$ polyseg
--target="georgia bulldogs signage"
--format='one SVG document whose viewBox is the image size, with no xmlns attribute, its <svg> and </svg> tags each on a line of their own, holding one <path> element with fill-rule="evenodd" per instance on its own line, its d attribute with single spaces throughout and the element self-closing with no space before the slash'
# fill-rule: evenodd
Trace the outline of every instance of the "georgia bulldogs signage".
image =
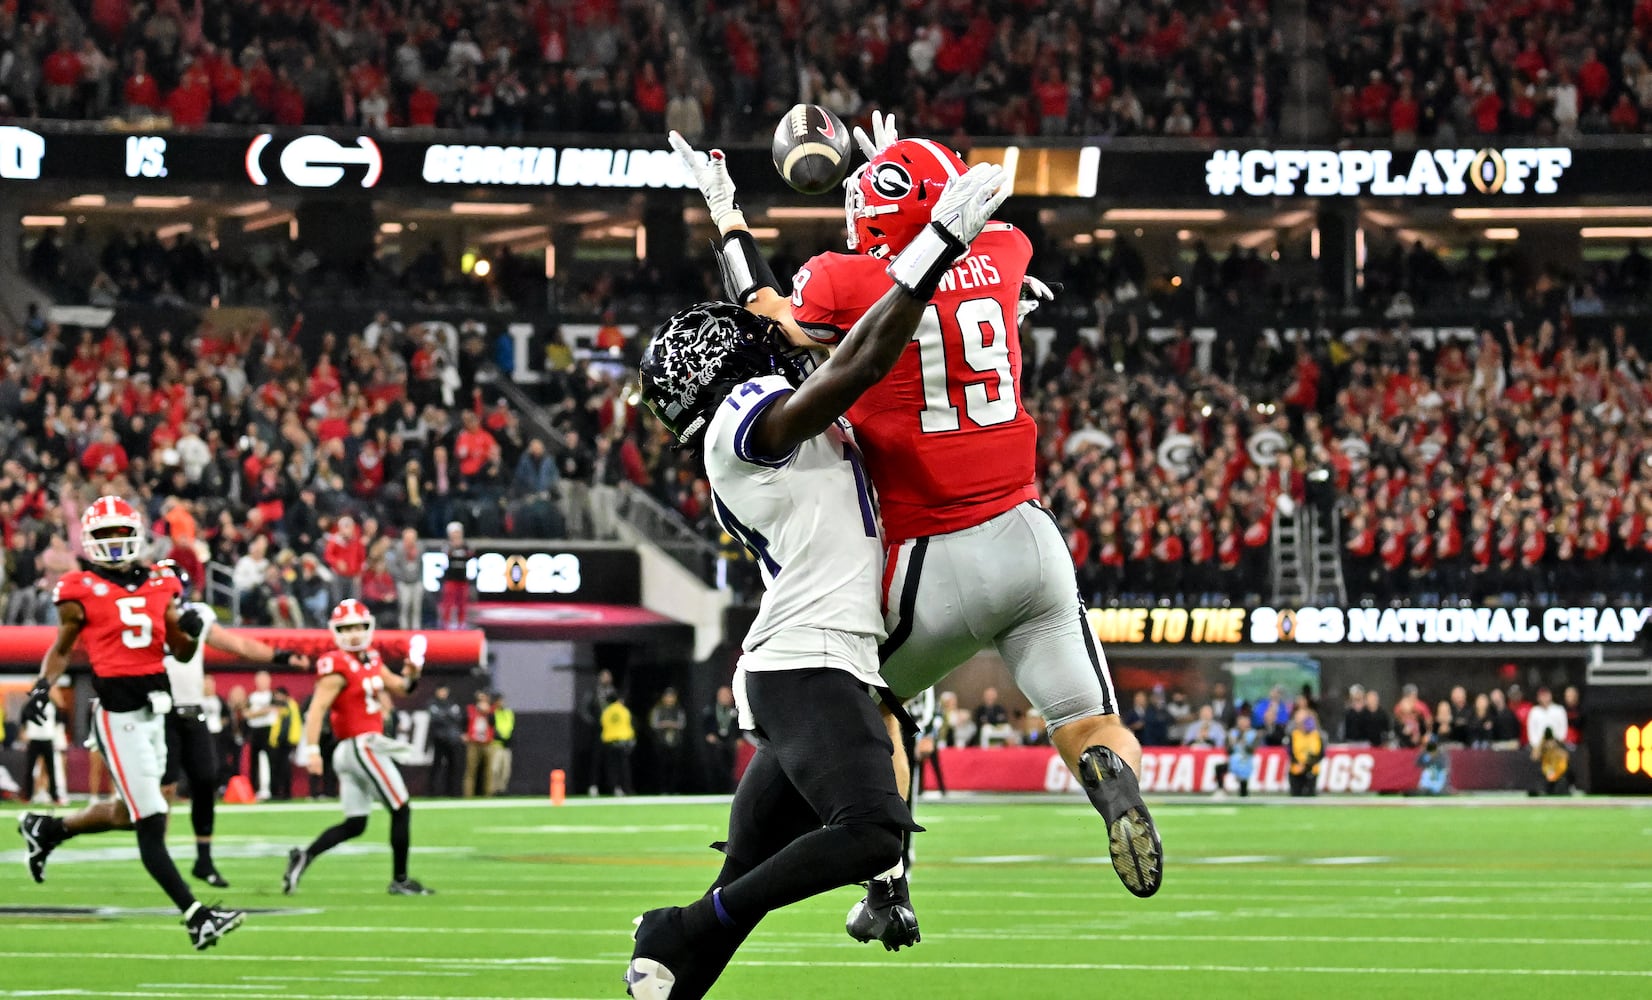
<svg viewBox="0 0 1652 1000">
<path fill-rule="evenodd" d="M 367 136 L 358 136 L 350 146 L 323 134 L 305 134 L 287 141 L 273 161 L 277 170 L 273 179 L 306 188 L 331 188 L 346 179 L 346 167 L 352 168 L 351 175 L 359 177 L 359 187 L 372 188 L 378 183 L 384 167 L 383 156 L 376 142 Z M 268 186 L 272 178 L 266 166 L 266 152 L 276 140 L 274 134 L 262 133 L 253 139 L 246 149 L 245 164 L 247 176 L 255 185 Z"/>
<path fill-rule="evenodd" d="M 1054 749 L 1039 747 L 942 749 L 941 759 L 948 790 L 1081 793 L 1083 788 Z M 1322 763 L 1316 788 L 1327 793 L 1403 792 L 1417 787 L 1416 751 L 1330 747 Z M 1218 789 L 1216 767 L 1228 759 L 1220 749 L 1144 748 L 1140 780 L 1144 793 L 1212 793 Z M 1518 751 L 1461 750 L 1450 753 L 1452 787 L 1459 790 L 1513 789 L 1525 787 L 1532 766 L 1528 754 Z M 1249 785 L 1253 793 L 1283 793 L 1288 791 L 1289 763 L 1283 748 L 1262 748 L 1257 754 L 1255 773 Z M 1238 788 L 1230 776 L 1226 788 L 1231 791 Z M 934 787 L 926 769 L 926 788 Z"/>
</svg>

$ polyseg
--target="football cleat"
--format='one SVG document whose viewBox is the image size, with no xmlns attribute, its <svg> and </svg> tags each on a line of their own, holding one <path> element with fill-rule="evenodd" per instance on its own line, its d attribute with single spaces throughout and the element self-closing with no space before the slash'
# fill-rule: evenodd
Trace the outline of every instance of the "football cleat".
<svg viewBox="0 0 1652 1000">
<path fill-rule="evenodd" d="M 1127 889 L 1138 897 L 1149 897 L 1158 891 L 1162 881 L 1163 851 L 1161 840 L 1141 795 L 1135 772 L 1113 750 L 1099 745 L 1088 748 L 1079 759 L 1079 773 L 1087 795 L 1106 823 L 1113 867 Z"/>
<path fill-rule="evenodd" d="M 191 873 L 193 877 L 217 888 L 227 888 L 229 884 L 216 869 L 212 862 L 198 860 L 193 867 Z"/>
<path fill-rule="evenodd" d="M 393 895 L 416 896 L 434 895 L 434 890 L 425 887 L 415 879 L 408 878 L 392 881 L 389 885 L 387 892 Z"/>
<path fill-rule="evenodd" d="M 915 945 L 921 941 L 917 919 L 911 904 L 907 882 L 904 875 L 894 880 L 874 879 L 868 885 L 867 895 L 850 909 L 846 922 L 846 930 L 851 937 L 862 943 L 878 941 L 890 952 Z"/>
<path fill-rule="evenodd" d="M 245 916 L 244 912 L 227 909 L 219 909 L 217 904 L 209 905 L 197 903 L 192 914 L 184 920 L 194 948 L 199 951 L 216 945 L 221 938 L 242 924 Z"/>
<path fill-rule="evenodd" d="M 18 829 L 26 844 L 26 864 L 30 875 L 36 883 L 43 883 L 46 863 L 49 854 L 64 839 L 55 831 L 53 817 L 35 813 L 26 813 L 19 820 Z"/>
<path fill-rule="evenodd" d="M 290 849 L 288 862 L 283 879 L 283 892 L 287 895 L 292 895 L 298 886 L 299 881 L 311 861 L 305 850 L 298 848 Z"/>
<path fill-rule="evenodd" d="M 698 988 L 690 981 L 696 974 L 694 959 L 696 953 L 683 927 L 680 907 L 668 907 L 649 911 L 635 919 L 633 955 L 625 976 L 628 995 L 638 1000 L 700 1000 L 710 985 Z"/>
</svg>

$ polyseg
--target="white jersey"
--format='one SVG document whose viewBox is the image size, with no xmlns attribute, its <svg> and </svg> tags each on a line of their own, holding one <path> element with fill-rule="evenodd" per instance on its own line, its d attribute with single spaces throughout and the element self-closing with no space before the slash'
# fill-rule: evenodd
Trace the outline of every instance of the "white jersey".
<svg viewBox="0 0 1652 1000">
<path fill-rule="evenodd" d="M 200 614 L 205 625 L 193 655 L 186 661 L 179 661 L 169 654 L 164 657 L 164 665 L 170 682 L 173 702 L 179 705 L 200 705 L 204 697 L 204 661 L 207 644 L 207 637 L 216 624 L 216 613 L 210 605 L 198 602 L 188 605 Z"/>
<path fill-rule="evenodd" d="M 886 636 L 879 598 L 883 561 L 881 533 L 870 486 L 848 425 L 843 421 L 799 445 L 790 456 L 773 461 L 750 454 L 750 435 L 759 413 L 770 403 L 795 389 L 781 376 L 765 376 L 737 386 L 713 415 L 706 435 L 705 460 L 717 521 L 752 553 L 759 563 L 766 588 L 758 615 L 743 644 L 742 668 L 750 670 L 797 669 L 822 666 L 839 667 L 880 686 L 876 645 Z"/>
</svg>

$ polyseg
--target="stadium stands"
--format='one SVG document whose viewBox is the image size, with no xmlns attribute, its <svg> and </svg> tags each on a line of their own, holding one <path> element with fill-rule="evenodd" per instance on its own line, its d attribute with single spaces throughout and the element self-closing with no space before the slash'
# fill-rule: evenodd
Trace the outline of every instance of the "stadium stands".
<svg viewBox="0 0 1652 1000">
<path fill-rule="evenodd" d="M 818 100 L 849 119 L 876 107 L 899 108 L 913 127 L 939 135 L 1104 135 L 1270 136 L 1276 133 L 1287 69 L 1269 7 L 1208 0 L 1184 4 L 886 4 L 849 0 L 828 4 L 725 3 L 694 19 L 689 4 L 583 3 L 396 5 L 185 4 L 161 0 L 141 19 L 119 2 L 93 2 L 87 22 L 41 14 L 0 31 L 12 40 L 0 78 L 0 114 L 70 118 L 165 115 L 182 128 L 209 123 L 437 127 L 514 135 L 526 132 L 656 133 L 669 126 L 693 138 L 750 138 L 795 100 Z M 1425 5 L 1318 0 L 1306 6 L 1324 41 L 1333 120 L 1344 136 L 1451 141 L 1495 134 L 1565 136 L 1645 131 L 1652 108 L 1652 75 L 1644 51 L 1652 10 L 1646 3 Z"/>
</svg>

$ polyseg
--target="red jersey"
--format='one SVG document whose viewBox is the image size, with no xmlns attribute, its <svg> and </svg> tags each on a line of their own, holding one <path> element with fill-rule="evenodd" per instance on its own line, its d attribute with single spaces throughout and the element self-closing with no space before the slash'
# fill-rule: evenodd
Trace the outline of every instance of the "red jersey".
<svg viewBox="0 0 1652 1000">
<path fill-rule="evenodd" d="M 383 715 L 379 695 L 384 689 L 381 663 L 376 652 L 369 649 L 360 657 L 342 650 L 334 650 L 320 656 L 315 663 L 318 678 L 336 674 L 344 680 L 344 687 L 337 695 L 330 708 L 330 723 L 335 738 L 343 740 L 370 733 L 383 733 Z"/>
<path fill-rule="evenodd" d="M 893 545 L 914 537 L 947 533 L 978 525 L 1022 502 L 1036 499 L 1036 424 L 1022 406 L 1019 391 L 1022 360 L 1015 310 L 1032 252 L 1028 237 L 1009 224 L 993 223 L 972 244 L 971 251 L 943 280 L 910 345 L 890 375 L 864 394 L 847 413 L 878 494 L 887 543 Z M 808 260 L 793 280 L 792 313 L 800 328 L 823 343 L 836 343 L 892 285 L 885 260 L 857 254 L 825 253 Z"/>
<path fill-rule="evenodd" d="M 167 609 L 182 592 L 180 580 L 170 570 L 154 569 L 146 573 L 137 569 L 120 581 L 89 570 L 76 570 L 61 577 L 53 591 L 54 604 L 77 603 L 83 608 L 85 622 L 79 638 L 93 668 L 93 686 L 103 708 L 111 712 L 129 712 L 147 708 L 149 693 L 171 691 L 165 668 Z"/>
</svg>

